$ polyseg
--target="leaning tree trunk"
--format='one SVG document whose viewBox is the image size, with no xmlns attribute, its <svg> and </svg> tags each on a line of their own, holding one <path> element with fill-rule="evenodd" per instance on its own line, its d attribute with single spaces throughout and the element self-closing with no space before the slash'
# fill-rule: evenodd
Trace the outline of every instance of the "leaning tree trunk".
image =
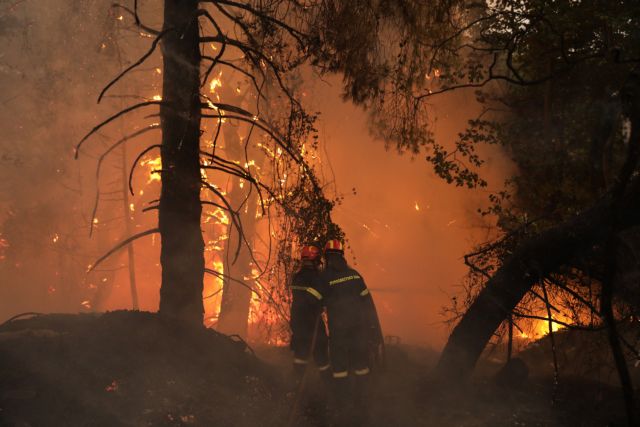
<svg viewBox="0 0 640 427">
<path fill-rule="evenodd" d="M 199 30 L 196 14 L 198 7 L 198 0 L 164 0 L 164 20 L 163 57 L 164 67 L 162 104 L 160 108 L 160 115 L 162 130 L 162 188 L 159 206 L 159 226 L 162 242 L 161 252 L 162 280 L 160 295 L 160 314 L 191 325 L 202 325 L 203 309 L 202 295 L 204 268 L 204 244 L 200 226 L 201 214 L 200 192 L 201 184 L 199 157 L 199 144 L 201 115 L 199 92 L 199 69 L 200 65 Z"/>
<path fill-rule="evenodd" d="M 601 240 L 607 235 L 611 223 L 610 202 L 604 200 L 593 208 L 579 215 L 572 221 L 562 224 L 524 242 L 515 251 L 503 264 L 482 290 L 452 332 L 444 349 L 437 367 L 438 374 L 454 380 L 461 380 L 469 376 L 487 343 L 500 325 L 509 315 L 535 283 L 558 267 L 571 261 L 580 251 L 587 250 L 597 241 Z"/>
<path fill-rule="evenodd" d="M 463 380 L 469 376 L 490 338 L 535 283 L 563 265 L 570 265 L 572 261 L 581 256 L 588 256 L 595 246 L 604 244 L 613 230 L 614 217 L 622 229 L 640 224 L 640 178 L 636 177 L 628 187 L 623 204 L 614 212 L 612 196 L 609 192 L 597 204 L 568 221 L 523 242 L 503 264 L 489 281 L 469 308 L 450 336 L 438 363 L 437 370 L 439 375 L 454 380 Z"/>
<path fill-rule="evenodd" d="M 567 221 L 523 242 L 495 273 L 471 305 L 450 336 L 436 368 L 438 375 L 455 380 L 463 380 L 469 376 L 487 343 L 500 325 L 509 315 L 535 283 L 563 265 L 570 265 L 571 261 L 581 256 L 588 256 L 595 246 L 605 246 L 612 233 L 640 224 L 640 176 L 635 175 L 640 157 L 640 78 L 634 75 L 627 83 L 621 94 L 624 115 L 631 120 L 631 133 L 629 139 L 629 152 L 615 184 L 595 205 Z"/>
</svg>

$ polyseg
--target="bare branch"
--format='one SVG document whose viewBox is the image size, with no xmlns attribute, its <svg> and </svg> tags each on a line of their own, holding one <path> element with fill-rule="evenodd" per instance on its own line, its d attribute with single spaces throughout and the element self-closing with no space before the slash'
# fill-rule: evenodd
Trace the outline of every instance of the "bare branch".
<svg viewBox="0 0 640 427">
<path fill-rule="evenodd" d="M 85 135 L 75 147 L 74 158 L 77 159 L 79 154 L 79 151 L 84 142 L 99 130 L 108 124 L 120 117 L 128 113 L 137 109 L 145 107 L 151 105 L 161 105 L 163 101 L 146 101 L 126 108 L 108 118 L 94 127 L 89 133 Z"/>
<path fill-rule="evenodd" d="M 155 148 L 160 148 L 163 146 L 159 144 L 155 144 L 148 147 L 139 154 L 134 161 L 130 170 L 129 178 L 128 182 L 129 188 L 131 195 L 134 195 L 134 193 L 132 185 L 133 174 L 136 166 L 139 160 L 146 154 L 150 151 Z"/>
<path fill-rule="evenodd" d="M 138 0 L 134 0 L 134 11 L 127 7 L 118 3 L 114 3 L 111 8 L 118 9 L 122 9 L 133 17 L 135 21 L 135 25 L 139 28 L 150 34 L 155 35 L 159 35 L 160 31 L 156 30 L 141 23 L 141 21 L 137 12 L 137 6 Z"/>
<path fill-rule="evenodd" d="M 155 233 L 159 233 L 159 228 L 155 228 L 138 233 L 126 239 L 107 252 L 106 254 L 97 259 L 95 263 L 88 268 L 87 273 L 92 271 L 106 259 L 113 254 L 139 238 Z"/>
<path fill-rule="evenodd" d="M 125 75 L 130 71 L 143 63 L 146 59 L 152 55 L 161 39 L 163 37 L 170 32 L 176 30 L 172 28 L 168 28 L 159 33 L 155 38 L 152 43 L 151 47 L 148 52 L 143 55 L 140 59 L 120 73 L 117 77 L 110 82 L 104 87 L 99 96 L 97 102 L 100 103 L 104 95 L 109 89 Z"/>
</svg>

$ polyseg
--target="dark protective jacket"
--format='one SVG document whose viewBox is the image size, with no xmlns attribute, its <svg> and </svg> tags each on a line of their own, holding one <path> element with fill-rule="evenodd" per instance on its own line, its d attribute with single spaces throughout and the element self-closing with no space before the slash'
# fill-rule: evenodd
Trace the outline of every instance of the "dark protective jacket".
<svg viewBox="0 0 640 427">
<path fill-rule="evenodd" d="M 360 273 L 346 264 L 343 259 L 334 263 L 330 263 L 322 274 L 323 282 L 322 293 L 324 297 L 329 321 L 329 328 L 331 361 L 334 377 L 338 378 L 347 376 L 351 370 L 358 375 L 366 375 L 369 371 L 372 339 L 381 345 L 381 332 L 372 298 Z"/>
<path fill-rule="evenodd" d="M 292 300 L 290 318 L 290 324 L 292 332 L 291 347 L 294 353 L 294 363 L 301 364 L 306 364 L 312 354 L 317 366 L 321 369 L 327 369 L 329 364 L 328 347 L 328 341 L 325 323 L 322 317 L 323 306 L 322 283 L 319 271 L 313 267 L 303 266 L 301 270 L 293 275 L 290 285 L 292 293 Z"/>
</svg>

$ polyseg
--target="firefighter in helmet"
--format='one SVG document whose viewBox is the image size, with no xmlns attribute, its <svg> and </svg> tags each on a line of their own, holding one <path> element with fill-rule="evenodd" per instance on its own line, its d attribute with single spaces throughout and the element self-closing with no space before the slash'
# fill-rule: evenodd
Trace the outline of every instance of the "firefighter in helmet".
<svg viewBox="0 0 640 427">
<path fill-rule="evenodd" d="M 292 293 L 292 299 L 290 315 L 290 324 L 292 332 L 291 345 L 294 355 L 294 371 L 300 380 L 312 356 L 320 374 L 329 373 L 328 341 L 325 323 L 322 317 L 323 305 L 323 296 L 321 292 L 322 284 L 320 276 L 320 249 L 312 245 L 302 247 L 301 254 L 301 269 L 293 275 L 290 285 Z"/>
<path fill-rule="evenodd" d="M 335 388 L 336 407 L 338 412 L 350 417 L 357 408 L 361 413 L 366 402 L 364 396 L 370 370 L 371 343 L 372 339 L 380 345 L 382 336 L 373 301 L 361 275 L 346 263 L 342 241 L 330 239 L 325 246 L 325 268 L 323 272 L 323 281 L 329 327 L 330 356 Z M 349 379 L 353 373 L 353 380 Z"/>
</svg>

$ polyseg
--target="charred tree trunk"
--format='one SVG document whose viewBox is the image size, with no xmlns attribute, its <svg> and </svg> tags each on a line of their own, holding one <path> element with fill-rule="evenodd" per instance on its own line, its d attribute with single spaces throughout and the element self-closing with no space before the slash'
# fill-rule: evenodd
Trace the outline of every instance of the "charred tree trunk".
<svg viewBox="0 0 640 427">
<path fill-rule="evenodd" d="M 204 268 L 204 244 L 200 226 L 202 208 L 200 201 L 201 179 L 199 157 L 199 144 L 201 115 L 199 93 L 199 70 L 200 64 L 199 29 L 196 17 L 198 6 L 197 0 L 164 0 L 164 22 L 163 57 L 164 67 L 162 104 L 160 110 L 162 133 L 162 188 L 159 206 L 159 226 L 162 242 L 161 252 L 162 280 L 160 295 L 160 314 L 193 326 L 202 325 L 203 311 L 202 297 Z"/>
</svg>

